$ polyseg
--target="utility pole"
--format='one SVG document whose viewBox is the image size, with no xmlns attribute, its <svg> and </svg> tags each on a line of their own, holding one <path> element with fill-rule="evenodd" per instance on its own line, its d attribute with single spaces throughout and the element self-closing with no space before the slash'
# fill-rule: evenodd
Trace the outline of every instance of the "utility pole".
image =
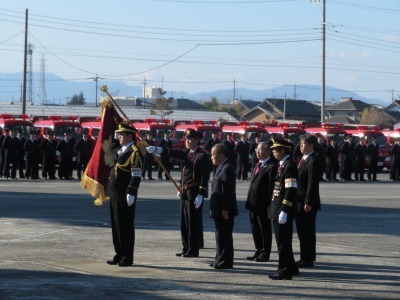
<svg viewBox="0 0 400 300">
<path fill-rule="evenodd" d="M 234 109 L 234 107 L 236 95 L 235 96 L 236 90 L 236 81 L 234 77 L 233 93 L 232 108 L 233 111 Z"/>
<path fill-rule="evenodd" d="M 95 107 L 98 107 L 98 81 L 99 79 L 103 79 L 105 78 L 98 77 L 96 73 L 96 76 L 91 78 L 87 78 L 87 79 L 91 79 L 95 81 L 96 82 L 95 95 Z"/>
<path fill-rule="evenodd" d="M 295 82 L 294 87 L 294 91 L 293 100 L 296 100 L 296 87 L 297 87 Z"/>
<path fill-rule="evenodd" d="M 25 35 L 24 54 L 24 67 L 23 82 L 22 101 L 22 114 L 26 114 L 26 89 L 27 69 L 27 52 L 28 36 L 27 38 L 28 30 L 28 9 L 26 9 L 25 29 Z"/>
<path fill-rule="evenodd" d="M 147 82 L 145 76 L 143 82 L 141 82 L 143 85 L 143 108 L 145 108 L 145 104 L 146 90 L 146 84 Z"/>
<path fill-rule="evenodd" d="M 322 2 L 322 56 L 322 76 L 321 97 L 321 122 L 325 122 L 325 55 L 326 57 L 325 48 L 326 38 L 325 34 L 326 18 L 326 0 L 310 0 L 310 3 Z"/>
<path fill-rule="evenodd" d="M 283 117 L 283 121 L 285 121 L 286 117 L 286 93 L 285 91 L 284 98 L 284 102 Z"/>
</svg>

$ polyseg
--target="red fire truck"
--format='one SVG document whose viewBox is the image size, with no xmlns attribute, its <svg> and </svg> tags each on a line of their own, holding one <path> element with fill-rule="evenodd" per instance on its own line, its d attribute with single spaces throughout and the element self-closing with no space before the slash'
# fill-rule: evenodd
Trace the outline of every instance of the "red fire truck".
<svg viewBox="0 0 400 300">
<path fill-rule="evenodd" d="M 279 122 L 281 123 L 274 122 L 270 122 L 272 123 L 265 124 L 263 125 L 266 130 L 267 130 L 269 134 L 276 134 L 278 138 L 282 138 L 289 137 L 292 139 L 293 144 L 298 145 L 300 139 L 301 138 L 299 137 L 307 132 L 303 129 L 303 124 L 301 123 L 293 123 Z"/>
<path fill-rule="evenodd" d="M 201 141 L 200 146 L 203 147 L 210 140 L 212 131 L 213 132 L 217 132 L 218 134 L 218 138 L 221 134 L 222 130 L 218 125 L 218 121 L 208 121 L 195 120 L 191 121 L 176 121 L 174 122 L 175 128 L 175 139 L 183 141 L 184 139 L 184 132 L 189 128 L 195 129 L 195 130 L 200 132 L 203 136 L 203 138 Z"/>
<path fill-rule="evenodd" d="M 369 125 L 343 125 L 342 127 L 348 134 L 352 134 L 354 143 L 358 143 L 360 137 L 365 137 L 365 144 L 367 145 L 371 143 L 372 137 L 377 137 L 377 142 L 379 146 L 379 152 L 378 169 L 381 170 L 384 168 L 390 168 L 390 158 L 389 151 L 390 147 L 388 143 L 385 135 L 381 131 L 379 126 Z M 368 166 L 368 157 L 366 157 L 366 166 Z"/>
<path fill-rule="evenodd" d="M 241 134 L 246 134 L 248 139 L 249 143 L 255 142 L 255 135 L 261 135 L 261 141 L 267 141 L 270 139 L 270 135 L 268 131 L 263 127 L 263 122 L 253 122 L 241 121 L 239 122 L 220 122 L 220 126 L 224 134 L 230 133 L 235 141 L 239 141 Z M 225 136 L 220 139 L 225 140 Z"/>
<path fill-rule="evenodd" d="M 82 129 L 87 129 L 88 131 L 88 135 L 92 137 L 93 139 L 97 139 L 98 136 L 100 132 L 101 124 L 101 118 L 99 117 L 97 117 L 92 120 L 88 121 L 85 121 L 81 122 Z"/>
<path fill-rule="evenodd" d="M 306 124 L 305 126 L 305 131 L 308 133 L 312 134 L 316 134 L 318 133 L 325 137 L 325 143 L 328 143 L 329 139 L 333 137 L 334 137 L 338 145 L 339 144 L 343 141 L 343 140 L 347 132 L 343 129 L 341 124 L 327 123 L 321 123 L 320 126 L 316 126 L 312 125 L 308 128 Z"/>
<path fill-rule="evenodd" d="M 395 128 L 397 129 L 382 130 L 382 132 L 385 136 L 388 144 L 391 145 L 393 145 L 394 141 L 394 139 L 399 139 L 400 137 L 400 128 Z"/>
<path fill-rule="evenodd" d="M 29 131 L 33 130 L 33 124 L 31 120 L 30 121 L 30 116 L 26 114 L 17 115 L 9 114 L 0 114 L 0 130 L 4 130 L 4 128 L 14 129 L 14 130 L 18 129 L 22 129 L 23 130 L 23 134 L 25 137 L 28 135 Z"/>
<path fill-rule="evenodd" d="M 34 122 L 34 126 L 36 130 L 40 130 L 40 132 L 43 136 L 47 130 L 51 130 L 55 132 L 55 136 L 58 140 L 62 140 L 64 137 L 64 132 L 68 129 L 72 130 L 72 135 L 75 140 L 79 140 L 82 128 L 81 124 L 77 121 L 79 117 L 73 116 L 36 116 L 33 118 Z"/>
</svg>

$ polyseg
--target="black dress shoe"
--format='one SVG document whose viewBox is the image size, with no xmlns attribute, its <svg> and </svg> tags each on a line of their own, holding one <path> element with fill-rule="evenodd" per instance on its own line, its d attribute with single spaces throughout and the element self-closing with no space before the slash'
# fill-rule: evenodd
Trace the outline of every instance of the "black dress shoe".
<svg viewBox="0 0 400 300">
<path fill-rule="evenodd" d="M 292 276 L 291 275 L 283 274 L 279 274 L 277 273 L 275 274 L 267 276 L 272 280 L 292 280 Z"/>
<path fill-rule="evenodd" d="M 112 260 L 108 260 L 106 263 L 110 265 L 116 265 L 119 263 L 116 261 Z"/>
<path fill-rule="evenodd" d="M 302 260 L 298 262 L 297 265 L 298 268 L 312 268 L 314 267 L 314 263 L 312 261 L 308 261 Z"/>
<path fill-rule="evenodd" d="M 154 180 L 154 179 L 150 177 L 150 178 L 147 179 L 149 180 Z"/>
<path fill-rule="evenodd" d="M 269 260 L 270 259 L 264 256 L 260 256 L 254 259 L 256 262 L 268 262 Z"/>
<path fill-rule="evenodd" d="M 233 269 L 233 266 L 231 265 L 214 265 L 214 267 L 213 265 L 214 269 Z"/>
<path fill-rule="evenodd" d="M 182 257 L 187 258 L 195 257 L 199 257 L 199 256 L 198 252 L 197 254 L 193 253 L 186 252 L 188 253 L 182 254 L 181 258 Z"/>
<path fill-rule="evenodd" d="M 210 263 L 209 266 L 213 268 L 214 268 L 214 264 L 212 263 Z"/>
<path fill-rule="evenodd" d="M 246 257 L 246 260 L 248 260 L 252 261 L 256 259 L 258 257 L 259 257 L 261 251 L 260 250 L 256 250 L 255 254 L 252 256 L 250 256 Z"/>
<path fill-rule="evenodd" d="M 299 269 L 294 270 L 292 272 L 292 276 L 298 276 L 299 274 Z"/>
<path fill-rule="evenodd" d="M 118 265 L 120 267 L 125 267 L 132 266 L 133 263 L 129 262 L 119 262 Z"/>
</svg>

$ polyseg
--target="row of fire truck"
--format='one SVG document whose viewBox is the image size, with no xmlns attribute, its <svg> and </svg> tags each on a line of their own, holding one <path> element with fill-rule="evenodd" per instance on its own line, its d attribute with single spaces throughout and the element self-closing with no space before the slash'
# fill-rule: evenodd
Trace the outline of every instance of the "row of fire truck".
<svg viewBox="0 0 400 300">
<path fill-rule="evenodd" d="M 215 132 L 219 140 L 224 140 L 229 133 L 233 140 L 237 141 L 245 133 L 250 143 L 254 142 L 256 136 L 260 136 L 262 142 L 270 139 L 270 135 L 273 134 L 278 137 L 291 137 L 293 144 L 298 144 L 301 135 L 307 133 L 315 134 L 319 133 L 325 137 L 326 143 L 333 136 L 339 144 L 347 134 L 353 134 L 354 142 L 358 143 L 359 137 L 364 137 L 366 144 L 370 142 L 372 137 L 376 137 L 380 146 L 378 167 L 383 168 L 389 166 L 390 160 L 388 150 L 394 139 L 400 137 L 400 129 L 392 130 L 381 130 L 379 126 L 357 125 L 348 125 L 324 123 L 310 124 L 279 122 L 272 122 L 265 124 L 261 122 L 224 122 L 197 120 L 190 121 L 186 120 L 179 120 L 174 122 L 169 119 L 163 119 L 149 118 L 138 120 L 131 120 L 133 126 L 138 129 L 140 136 L 145 137 L 146 132 L 151 131 L 156 145 L 163 139 L 166 131 L 170 131 L 170 137 L 173 141 L 173 149 L 182 149 L 184 146 L 184 133 L 188 128 L 192 128 L 202 133 L 203 137 L 201 144 L 202 148 L 211 137 L 211 133 Z M 60 116 L 35 116 L 32 118 L 28 115 L 22 115 L 0 114 L 0 129 L 5 128 L 21 128 L 26 135 L 32 129 L 39 130 L 43 136 L 47 130 L 51 130 L 55 132 L 55 137 L 59 140 L 63 138 L 64 132 L 68 129 L 72 130 L 73 135 L 75 139 L 79 139 L 82 129 L 87 129 L 91 137 L 96 139 L 100 131 L 101 123 L 101 119 L 92 117 Z"/>
</svg>

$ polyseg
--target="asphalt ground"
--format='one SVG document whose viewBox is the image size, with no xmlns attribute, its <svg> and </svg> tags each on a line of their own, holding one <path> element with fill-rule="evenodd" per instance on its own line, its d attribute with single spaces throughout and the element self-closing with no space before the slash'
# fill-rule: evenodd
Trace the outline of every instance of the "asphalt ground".
<svg viewBox="0 0 400 300">
<path fill-rule="evenodd" d="M 389 182 L 387 173 L 379 174 L 380 182 L 354 182 L 321 183 L 322 210 L 317 217 L 317 261 L 314 269 L 301 269 L 299 276 L 290 281 L 272 281 L 267 277 L 277 269 L 277 255 L 275 241 L 270 262 L 262 263 L 248 261 L 244 258 L 253 254 L 254 246 L 251 234 L 248 213 L 244 207 L 249 181 L 238 181 L 237 188 L 239 215 L 235 220 L 234 234 L 235 264 L 233 270 L 215 270 L 209 267 L 215 255 L 214 223 L 208 217 L 209 203 L 207 199 L 203 210 L 204 220 L 205 249 L 200 251 L 200 258 L 183 258 L 174 256 L 181 248 L 179 225 L 179 204 L 174 187 L 168 181 L 142 181 L 139 191 L 135 220 L 136 236 L 134 266 L 125 268 L 107 265 L 106 260 L 113 257 L 109 211 L 109 202 L 100 207 L 93 205 L 93 199 L 80 185 L 77 180 L 67 181 L 7 181 L 0 178 L 0 299 L 258 299 L 278 298 L 329 299 L 400 299 L 400 184 Z M 299 258 L 299 243 L 295 232 L 293 239 L 295 258 Z M 175 171 L 173 177 L 178 179 L 179 173 Z"/>
</svg>

